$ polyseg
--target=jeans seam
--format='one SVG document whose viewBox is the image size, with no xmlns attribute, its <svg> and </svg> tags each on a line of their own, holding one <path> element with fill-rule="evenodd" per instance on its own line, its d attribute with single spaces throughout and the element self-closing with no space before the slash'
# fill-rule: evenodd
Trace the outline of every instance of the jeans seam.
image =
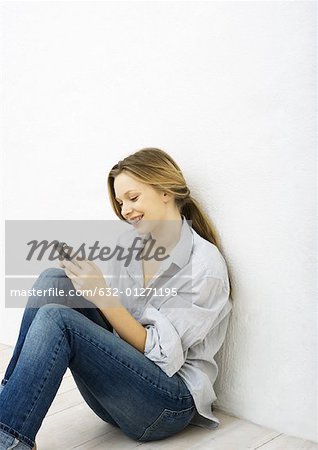
<svg viewBox="0 0 318 450">
<path fill-rule="evenodd" d="M 159 390 L 169 394 L 172 398 L 179 399 L 183 399 L 190 398 L 192 397 L 191 393 L 190 395 L 178 396 L 174 394 L 169 391 L 164 389 L 157 385 L 153 383 L 148 379 L 144 377 L 139 373 L 119 359 L 114 356 L 105 349 L 96 344 L 95 342 L 82 335 L 80 332 L 72 328 L 67 327 L 65 328 L 73 332 L 78 335 L 85 340 L 101 350 L 103 352 L 122 365 L 127 369 L 135 373 L 136 374 L 145 381 L 147 382 Z"/>
<path fill-rule="evenodd" d="M 55 359 L 54 358 L 50 361 L 53 361 L 53 363 L 46 376 L 42 385 L 41 390 L 33 402 L 33 404 L 25 419 L 22 424 L 21 430 L 23 430 L 23 428 L 26 422 L 30 416 L 34 409 L 39 398 L 40 398 L 42 391 L 43 393 L 43 388 L 50 374 L 54 368 L 57 360 L 58 359 L 58 355 L 60 351 L 62 344 L 63 341 L 66 337 L 64 333 L 64 331 L 62 337 L 58 343 L 58 350 L 56 354 Z"/>
<path fill-rule="evenodd" d="M 19 440 L 26 445 L 34 447 L 35 443 L 35 441 L 33 441 L 29 438 L 21 433 L 17 431 L 13 428 L 1 422 L 0 423 L 0 429 L 12 437 L 17 439 Z"/>
</svg>

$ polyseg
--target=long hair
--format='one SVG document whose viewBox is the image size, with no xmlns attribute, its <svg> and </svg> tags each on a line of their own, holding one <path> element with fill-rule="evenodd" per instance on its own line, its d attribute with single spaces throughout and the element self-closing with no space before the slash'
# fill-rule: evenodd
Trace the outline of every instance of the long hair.
<svg viewBox="0 0 318 450">
<path fill-rule="evenodd" d="M 167 192 L 173 195 L 180 214 L 184 215 L 186 219 L 191 221 L 193 229 L 203 238 L 215 245 L 222 254 L 219 236 L 211 221 L 197 200 L 191 194 L 181 170 L 175 161 L 165 151 L 155 148 L 143 148 L 121 160 L 113 166 L 108 175 L 108 191 L 112 206 L 115 213 L 120 220 L 126 220 L 121 213 L 121 207 L 115 199 L 114 180 L 122 171 L 129 173 L 141 182 L 151 186 L 158 191 Z M 230 288 L 231 290 L 231 282 L 229 276 Z"/>
</svg>

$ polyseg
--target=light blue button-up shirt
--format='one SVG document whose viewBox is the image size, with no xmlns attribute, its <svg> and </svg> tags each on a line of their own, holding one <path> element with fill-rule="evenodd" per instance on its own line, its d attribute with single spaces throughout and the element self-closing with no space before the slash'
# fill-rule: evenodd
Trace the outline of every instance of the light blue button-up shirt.
<svg viewBox="0 0 318 450">
<path fill-rule="evenodd" d="M 213 386 L 218 374 L 218 368 L 214 358 L 225 338 L 232 305 L 229 293 L 229 278 L 225 260 L 216 246 L 201 237 L 182 215 L 182 224 L 180 238 L 168 257 L 161 264 L 159 270 L 146 287 L 157 288 L 157 293 L 166 292 L 165 296 L 155 295 L 155 289 L 149 289 L 148 295 L 137 297 L 132 294 L 135 287 L 137 293 L 143 286 L 143 275 L 142 262 L 135 259 L 125 268 L 123 261 L 112 262 L 108 269 L 107 283 L 109 287 L 118 289 L 125 294 L 119 296 L 121 302 L 145 328 L 147 332 L 144 354 L 157 365 L 170 377 L 177 373 L 183 379 L 192 395 L 196 406 L 196 413 L 190 424 L 208 428 L 216 428 L 221 423 L 213 413 L 211 407 L 216 398 Z M 121 235 L 118 245 L 128 248 L 133 240 L 139 234 L 133 229 Z M 140 249 L 146 242 L 142 241 Z M 120 337 L 114 329 L 113 333 Z M 149 232 L 146 239 L 150 236 Z"/>
</svg>

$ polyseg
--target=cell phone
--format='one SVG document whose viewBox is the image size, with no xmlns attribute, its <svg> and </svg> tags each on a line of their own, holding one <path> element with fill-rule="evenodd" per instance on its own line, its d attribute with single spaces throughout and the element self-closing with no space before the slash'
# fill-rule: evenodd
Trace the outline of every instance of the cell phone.
<svg viewBox="0 0 318 450">
<path fill-rule="evenodd" d="M 76 261 L 76 257 L 75 259 L 72 255 L 70 255 L 72 247 L 71 247 L 67 244 L 64 242 L 57 242 L 59 243 L 55 244 L 55 248 L 58 253 L 62 258 L 61 260 L 63 261 L 65 259 L 70 261 L 71 260 L 73 264 L 79 267 L 79 266 Z"/>
<path fill-rule="evenodd" d="M 62 256 L 62 260 L 64 259 L 71 260 L 71 256 L 70 255 L 67 251 L 67 249 L 70 250 L 70 247 L 64 242 L 58 242 L 58 243 L 54 245 L 55 249 L 58 253 L 61 258 Z"/>
</svg>

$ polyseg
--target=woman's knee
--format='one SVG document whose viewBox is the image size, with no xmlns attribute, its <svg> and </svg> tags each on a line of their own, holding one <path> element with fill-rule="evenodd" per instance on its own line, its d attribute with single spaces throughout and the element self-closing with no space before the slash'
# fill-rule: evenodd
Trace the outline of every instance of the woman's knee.
<svg viewBox="0 0 318 450">
<path fill-rule="evenodd" d="M 58 268 L 50 267 L 41 272 L 39 276 L 39 279 L 43 280 L 44 279 L 49 279 L 47 280 L 54 278 L 52 279 L 58 278 L 56 279 L 63 278 L 67 278 L 67 277 L 64 270 L 60 268 Z"/>
<path fill-rule="evenodd" d="M 72 309 L 64 305 L 57 303 L 46 303 L 39 306 L 37 313 L 34 319 L 34 325 L 38 330 L 39 335 L 44 332 L 48 335 L 55 330 L 56 332 L 56 324 L 62 330 L 64 330 L 69 321 L 68 316 L 69 311 L 75 312 Z"/>
<path fill-rule="evenodd" d="M 75 313 L 76 314 L 74 310 L 66 305 L 59 303 L 55 303 L 50 303 L 44 304 L 38 309 L 37 316 L 37 320 L 41 322 L 45 319 L 50 318 L 49 322 L 53 320 L 56 323 L 63 329 L 67 326 L 70 326 Z"/>
<path fill-rule="evenodd" d="M 63 269 L 55 268 L 48 268 L 41 272 L 39 276 L 35 282 L 33 286 L 33 291 L 32 295 L 28 298 L 28 307 L 33 307 L 37 308 L 48 303 L 62 303 L 62 304 L 66 301 L 66 297 L 67 293 L 72 287 L 70 279 L 66 275 Z M 59 296 L 55 295 L 57 291 L 61 292 L 62 289 L 64 293 L 64 296 Z"/>
<path fill-rule="evenodd" d="M 37 280 L 37 286 L 43 289 L 53 287 L 61 288 L 67 291 L 72 287 L 71 281 L 67 276 L 64 270 L 59 268 L 48 268 L 41 272 Z"/>
</svg>

